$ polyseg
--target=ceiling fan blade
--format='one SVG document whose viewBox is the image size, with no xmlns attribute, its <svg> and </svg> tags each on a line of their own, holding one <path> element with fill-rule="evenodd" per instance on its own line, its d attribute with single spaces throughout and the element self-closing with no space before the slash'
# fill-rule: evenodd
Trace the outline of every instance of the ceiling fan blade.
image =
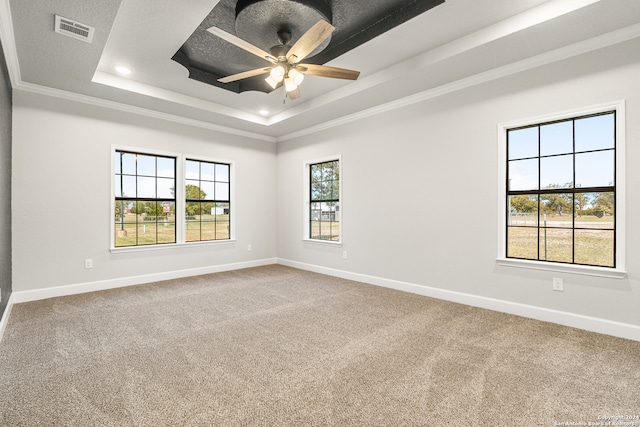
<svg viewBox="0 0 640 427">
<path fill-rule="evenodd" d="M 286 92 L 287 97 L 293 100 L 296 99 L 298 99 L 301 95 L 300 89 L 298 88 L 294 89 L 296 90 Z"/>
<path fill-rule="evenodd" d="M 275 63 L 277 62 L 277 58 L 273 57 L 273 55 L 243 40 L 236 36 L 216 27 L 211 27 L 207 29 L 207 31 L 219 37 L 236 46 L 245 50 L 270 62 Z"/>
<path fill-rule="evenodd" d="M 302 60 L 324 41 L 328 38 L 335 29 L 336 28 L 324 20 L 320 20 L 298 39 L 288 52 L 286 56 L 289 63 L 294 64 Z"/>
<path fill-rule="evenodd" d="M 269 72 L 273 67 L 263 67 L 265 68 L 256 69 L 232 75 L 222 78 L 217 80 L 222 83 L 227 83 L 255 76 Z"/>
<path fill-rule="evenodd" d="M 359 77 L 360 73 L 359 71 L 327 66 L 322 65 L 308 64 L 299 64 L 296 66 L 296 70 L 303 74 L 314 75 L 324 77 L 337 78 L 342 79 L 355 80 Z"/>
</svg>

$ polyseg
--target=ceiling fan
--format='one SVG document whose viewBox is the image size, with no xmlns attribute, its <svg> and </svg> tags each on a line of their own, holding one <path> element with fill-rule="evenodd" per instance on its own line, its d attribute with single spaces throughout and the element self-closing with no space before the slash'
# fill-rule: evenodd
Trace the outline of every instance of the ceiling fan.
<svg viewBox="0 0 640 427">
<path fill-rule="evenodd" d="M 304 64 L 300 62 L 311 53 L 329 37 L 336 28 L 324 20 L 319 20 L 289 48 L 289 43 L 292 37 L 291 32 L 285 29 L 278 31 L 278 38 L 281 44 L 273 47 L 268 52 L 236 36 L 216 27 L 207 28 L 209 32 L 225 40 L 230 43 L 270 62 L 272 65 L 239 73 L 218 79 L 219 82 L 228 83 L 263 74 L 270 73 L 265 80 L 275 90 L 280 83 L 284 83 L 286 96 L 292 99 L 300 98 L 300 91 L 299 86 L 302 82 L 305 74 L 318 76 L 351 80 L 356 80 L 361 72 L 341 68 L 312 64 Z"/>
</svg>

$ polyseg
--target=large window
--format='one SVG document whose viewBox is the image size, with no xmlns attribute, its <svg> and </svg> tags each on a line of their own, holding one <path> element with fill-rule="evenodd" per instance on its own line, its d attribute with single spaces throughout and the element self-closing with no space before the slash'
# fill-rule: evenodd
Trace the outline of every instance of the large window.
<svg viewBox="0 0 640 427">
<path fill-rule="evenodd" d="M 233 162 L 187 157 L 181 154 L 141 151 L 134 149 L 114 147 L 113 166 L 114 175 L 112 248 L 120 248 L 213 241 L 231 241 L 234 233 L 232 224 Z"/>
<path fill-rule="evenodd" d="M 616 110 L 610 110 L 597 113 L 506 129 L 506 258 L 519 259 L 603 267 L 616 267 L 617 220 L 616 153 Z"/>
<path fill-rule="evenodd" d="M 308 238 L 314 240 L 320 240 L 336 242 L 340 242 L 340 163 L 339 159 L 309 164 L 309 223 Z"/>
<path fill-rule="evenodd" d="M 114 214 L 115 226 L 114 247 L 128 246 L 151 245 L 176 242 L 176 223 L 175 219 L 176 205 L 175 187 L 176 179 L 176 159 L 172 157 L 159 156 L 133 152 L 116 151 L 114 161 L 115 179 L 114 183 L 115 195 L 115 205 Z"/>
<path fill-rule="evenodd" d="M 221 240 L 230 239 L 230 165 L 226 164 L 188 159 L 186 163 L 185 182 L 186 182 L 185 191 L 186 205 L 185 209 L 186 229 L 185 239 L 188 243 L 192 241 Z"/>
</svg>

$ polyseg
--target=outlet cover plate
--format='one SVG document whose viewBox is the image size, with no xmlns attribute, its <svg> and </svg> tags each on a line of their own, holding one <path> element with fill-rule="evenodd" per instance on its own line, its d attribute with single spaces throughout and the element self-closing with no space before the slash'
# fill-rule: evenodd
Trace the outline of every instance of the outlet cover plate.
<svg viewBox="0 0 640 427">
<path fill-rule="evenodd" d="M 562 278 L 553 278 L 553 290 L 558 291 L 564 291 L 564 287 L 563 280 Z"/>
</svg>

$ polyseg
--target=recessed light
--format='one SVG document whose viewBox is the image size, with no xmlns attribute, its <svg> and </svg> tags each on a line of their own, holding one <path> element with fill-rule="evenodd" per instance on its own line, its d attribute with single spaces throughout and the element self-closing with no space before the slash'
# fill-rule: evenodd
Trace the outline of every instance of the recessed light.
<svg viewBox="0 0 640 427">
<path fill-rule="evenodd" d="M 269 114 L 269 110 L 263 109 L 259 111 L 260 114 L 264 116 L 267 116 Z"/>
<path fill-rule="evenodd" d="M 119 74 L 128 75 L 132 73 L 132 70 L 129 68 L 125 66 L 116 66 L 115 69 Z"/>
</svg>

